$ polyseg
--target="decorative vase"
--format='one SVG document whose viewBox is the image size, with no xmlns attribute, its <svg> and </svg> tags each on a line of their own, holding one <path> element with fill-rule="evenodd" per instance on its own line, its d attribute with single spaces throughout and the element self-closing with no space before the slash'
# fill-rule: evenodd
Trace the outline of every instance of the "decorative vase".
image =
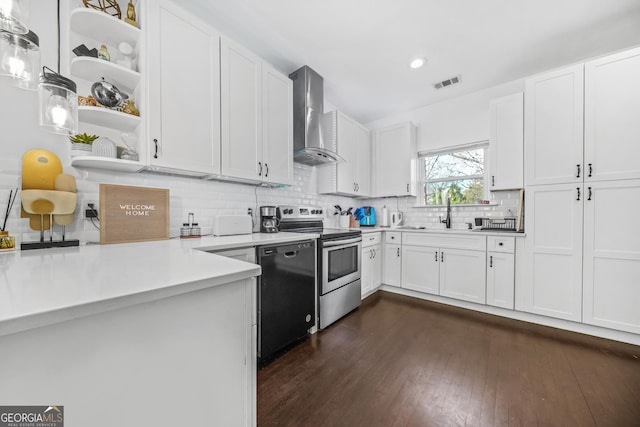
<svg viewBox="0 0 640 427">
<path fill-rule="evenodd" d="M 116 158 L 117 154 L 116 144 L 108 138 L 104 137 L 101 137 L 93 142 L 92 154 L 95 156 L 111 158 Z"/>
</svg>

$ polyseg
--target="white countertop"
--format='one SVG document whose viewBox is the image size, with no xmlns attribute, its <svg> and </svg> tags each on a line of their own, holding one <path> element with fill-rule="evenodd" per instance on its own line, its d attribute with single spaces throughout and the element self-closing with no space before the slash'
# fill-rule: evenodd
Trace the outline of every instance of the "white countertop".
<svg viewBox="0 0 640 427">
<path fill-rule="evenodd" d="M 453 229 L 439 228 L 428 228 L 422 229 L 404 228 L 382 227 L 377 226 L 373 227 L 365 227 L 355 228 L 361 230 L 363 234 L 375 232 L 387 231 L 398 232 L 413 232 L 439 234 L 468 234 L 484 236 L 521 237 L 525 237 L 526 233 L 513 232 L 509 231 L 502 231 L 480 230 L 476 229 L 472 230 L 464 229 Z"/>
<path fill-rule="evenodd" d="M 286 233 L 263 234 L 255 233 L 250 235 L 215 237 L 211 236 L 198 239 L 174 239 L 162 241 L 22 251 L 0 253 L 0 336 L 88 315 L 164 298 L 260 275 L 262 271 L 258 265 L 203 252 L 208 251 L 247 247 L 317 238 L 318 234 Z"/>
</svg>

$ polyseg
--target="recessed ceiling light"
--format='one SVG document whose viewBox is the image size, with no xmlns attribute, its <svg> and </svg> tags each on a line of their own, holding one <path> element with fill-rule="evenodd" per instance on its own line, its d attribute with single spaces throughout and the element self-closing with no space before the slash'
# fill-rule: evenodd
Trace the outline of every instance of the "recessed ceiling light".
<svg viewBox="0 0 640 427">
<path fill-rule="evenodd" d="M 417 58 L 413 60 L 412 60 L 410 64 L 410 67 L 414 69 L 418 69 L 419 68 L 426 64 L 426 59 L 424 58 Z"/>
</svg>

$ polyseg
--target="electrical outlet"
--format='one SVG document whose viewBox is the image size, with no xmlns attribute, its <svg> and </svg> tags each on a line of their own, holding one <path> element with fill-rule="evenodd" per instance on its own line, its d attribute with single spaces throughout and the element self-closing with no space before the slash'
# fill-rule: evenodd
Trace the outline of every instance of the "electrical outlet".
<svg viewBox="0 0 640 427">
<path fill-rule="evenodd" d="M 96 203 L 92 202 L 88 202 L 86 203 L 85 214 L 85 218 L 88 219 L 94 218 L 98 218 L 98 207 Z"/>
<path fill-rule="evenodd" d="M 252 208 L 248 208 L 247 210 L 247 214 L 251 216 L 252 216 L 253 212 L 253 209 Z"/>
</svg>

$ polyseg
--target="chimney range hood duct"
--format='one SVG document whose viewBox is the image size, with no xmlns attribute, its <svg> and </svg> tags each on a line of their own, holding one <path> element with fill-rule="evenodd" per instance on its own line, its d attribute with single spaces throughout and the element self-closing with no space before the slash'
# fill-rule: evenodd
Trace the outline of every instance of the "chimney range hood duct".
<svg viewBox="0 0 640 427">
<path fill-rule="evenodd" d="M 326 165 L 345 161 L 340 156 L 325 146 L 325 140 L 323 136 L 323 119 L 324 113 L 323 78 L 308 66 L 304 66 L 289 75 L 293 82 L 293 108 L 294 140 L 294 161 L 300 163 L 312 166 Z"/>
</svg>

